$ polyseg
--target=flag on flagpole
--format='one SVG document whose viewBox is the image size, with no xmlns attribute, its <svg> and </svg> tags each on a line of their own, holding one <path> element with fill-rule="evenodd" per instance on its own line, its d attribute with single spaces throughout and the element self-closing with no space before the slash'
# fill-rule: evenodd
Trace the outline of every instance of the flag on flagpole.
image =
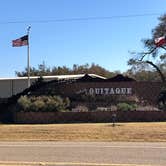
<svg viewBox="0 0 166 166">
<path fill-rule="evenodd" d="M 160 47 L 164 45 L 165 43 L 166 45 L 166 36 L 161 36 L 163 37 L 156 38 L 155 41 L 155 45 L 158 47 Z"/>
<path fill-rule="evenodd" d="M 22 37 L 12 41 L 12 46 L 15 47 L 19 47 L 28 45 L 28 35 L 26 35 Z"/>
</svg>

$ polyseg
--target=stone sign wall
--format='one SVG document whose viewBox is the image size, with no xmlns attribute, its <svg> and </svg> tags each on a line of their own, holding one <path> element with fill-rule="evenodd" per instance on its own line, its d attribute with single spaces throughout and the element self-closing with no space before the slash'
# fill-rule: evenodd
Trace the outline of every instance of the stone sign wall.
<svg viewBox="0 0 166 166">
<path fill-rule="evenodd" d="M 40 93 L 60 95 L 74 99 L 79 98 L 81 99 L 80 96 L 84 96 L 84 98 L 93 96 L 92 97 L 96 96 L 102 98 L 102 97 L 106 99 L 113 98 L 120 98 L 133 99 L 137 102 L 148 103 L 146 104 L 156 105 L 158 96 L 161 90 L 164 85 L 160 82 L 68 82 L 59 84 L 53 82 L 44 87 L 42 87 L 35 93 Z"/>
</svg>

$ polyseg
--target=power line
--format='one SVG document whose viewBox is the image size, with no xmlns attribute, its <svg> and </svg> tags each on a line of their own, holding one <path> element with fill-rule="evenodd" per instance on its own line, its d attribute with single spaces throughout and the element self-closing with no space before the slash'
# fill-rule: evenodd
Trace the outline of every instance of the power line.
<svg viewBox="0 0 166 166">
<path fill-rule="evenodd" d="M 88 17 L 72 18 L 57 19 L 39 20 L 28 20 L 12 21 L 0 21 L 0 24 L 16 24 L 31 23 L 46 23 L 61 22 L 67 22 L 82 21 L 86 21 L 105 20 L 118 19 L 129 18 L 144 17 L 153 16 L 162 15 L 158 13 L 145 13 L 143 14 L 139 14 L 127 15 L 107 16 L 103 17 L 105 16 L 97 17 Z"/>
</svg>

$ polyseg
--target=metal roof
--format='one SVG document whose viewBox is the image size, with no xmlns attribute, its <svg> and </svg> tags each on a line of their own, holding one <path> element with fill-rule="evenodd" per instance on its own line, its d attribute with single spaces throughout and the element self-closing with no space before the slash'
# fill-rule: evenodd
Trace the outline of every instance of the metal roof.
<svg viewBox="0 0 166 166">
<path fill-rule="evenodd" d="M 47 79 L 55 79 L 59 80 L 64 79 L 77 79 L 81 78 L 85 76 L 85 74 L 76 74 L 74 75 L 60 75 L 46 76 L 42 76 L 42 78 Z M 0 82 L 2 80 L 25 80 L 29 78 L 27 77 L 12 77 L 14 78 L 10 77 L 12 78 L 0 78 Z M 93 74 L 87 74 L 90 76 L 94 78 L 96 78 L 107 79 L 104 77 L 99 75 Z M 40 78 L 40 76 L 31 76 L 30 79 L 36 79 Z"/>
</svg>

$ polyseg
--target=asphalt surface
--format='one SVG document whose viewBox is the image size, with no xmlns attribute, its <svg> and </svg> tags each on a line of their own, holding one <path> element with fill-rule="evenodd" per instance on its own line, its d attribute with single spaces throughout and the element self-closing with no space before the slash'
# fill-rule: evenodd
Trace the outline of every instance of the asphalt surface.
<svg viewBox="0 0 166 166">
<path fill-rule="evenodd" d="M 83 165 L 88 164 L 93 166 L 94 165 L 121 164 L 125 165 L 126 164 L 131 164 L 159 166 L 166 166 L 166 143 L 149 143 L 127 142 L 0 142 L 0 163 L 8 161 L 9 162 L 29 162 L 33 163 L 38 162 L 46 163 L 49 165 L 63 165 L 67 166 L 68 165 Z"/>
</svg>

